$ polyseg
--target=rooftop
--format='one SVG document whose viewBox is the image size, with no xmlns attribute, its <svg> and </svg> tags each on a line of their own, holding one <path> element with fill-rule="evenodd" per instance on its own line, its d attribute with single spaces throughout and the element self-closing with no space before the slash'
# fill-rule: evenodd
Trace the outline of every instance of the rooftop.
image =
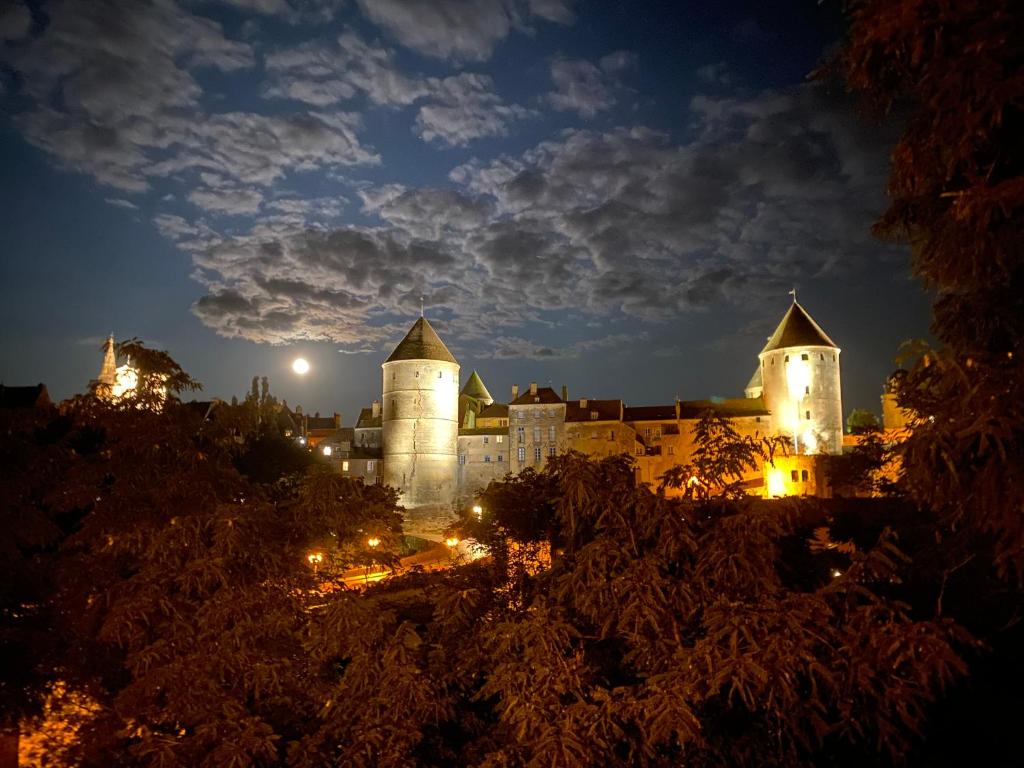
<svg viewBox="0 0 1024 768">
<path fill-rule="evenodd" d="M 681 401 L 681 419 L 699 419 L 704 412 L 711 410 L 722 416 L 729 417 L 749 417 L 770 415 L 762 396 L 758 398 L 744 398 Z"/>
<path fill-rule="evenodd" d="M 380 413 L 375 418 L 372 413 L 372 408 L 362 408 L 361 410 L 355 426 L 358 429 L 375 428 L 379 428 L 382 426 Z"/>
<path fill-rule="evenodd" d="M 421 316 L 394 350 L 385 362 L 391 362 L 403 360 L 438 360 L 457 364 L 457 361 L 426 319 Z"/>
<path fill-rule="evenodd" d="M 581 405 L 581 400 L 572 400 L 567 403 L 565 419 L 566 422 L 602 421 L 620 421 L 622 417 L 622 401 L 618 399 L 610 400 L 598 400 L 586 399 L 586 406 Z"/>
<path fill-rule="evenodd" d="M 651 421 L 676 420 L 676 409 L 674 404 L 667 405 L 641 406 L 625 407 L 623 419 L 628 422 L 637 421 Z"/>
<path fill-rule="evenodd" d="M 480 401 L 493 402 L 493 398 L 490 394 L 476 370 L 474 370 L 471 374 L 466 384 L 463 388 L 460 394 L 466 395 Z"/>
<path fill-rule="evenodd" d="M 563 402 L 559 395 L 551 387 L 539 387 L 534 395 L 531 393 L 529 388 L 509 404 L 511 405 L 553 404 L 559 404 Z"/>
<path fill-rule="evenodd" d="M 761 354 L 771 351 L 788 347 L 817 346 L 829 347 L 838 349 L 837 345 L 831 340 L 800 304 L 794 301 L 773 334 L 769 338 Z"/>
</svg>

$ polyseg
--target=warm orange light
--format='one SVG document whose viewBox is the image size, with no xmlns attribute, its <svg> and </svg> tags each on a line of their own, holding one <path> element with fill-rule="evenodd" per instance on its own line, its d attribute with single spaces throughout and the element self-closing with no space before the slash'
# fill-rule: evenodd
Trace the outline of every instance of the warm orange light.
<svg viewBox="0 0 1024 768">
<path fill-rule="evenodd" d="M 478 521 L 482 519 L 482 515 L 483 511 L 481 505 L 475 505 L 472 507 L 472 511 L 476 517 Z"/>
<path fill-rule="evenodd" d="M 307 559 L 311 565 L 317 565 L 323 561 L 323 552 L 311 552 L 307 555 Z"/>
<path fill-rule="evenodd" d="M 376 537 L 372 537 L 367 540 L 368 546 L 372 548 L 377 547 L 380 543 L 380 539 Z"/>
<path fill-rule="evenodd" d="M 454 537 L 448 537 L 445 542 L 448 547 L 453 548 L 457 546 L 460 542 L 458 538 Z"/>
<path fill-rule="evenodd" d="M 784 476 L 782 471 L 778 469 L 772 469 L 768 471 L 767 479 L 768 481 L 768 493 L 769 497 L 779 497 L 788 495 Z"/>
</svg>

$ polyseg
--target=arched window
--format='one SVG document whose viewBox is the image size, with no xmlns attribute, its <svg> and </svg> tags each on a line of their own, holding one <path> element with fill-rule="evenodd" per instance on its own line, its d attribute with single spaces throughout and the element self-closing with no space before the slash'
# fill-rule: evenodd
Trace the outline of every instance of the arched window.
<svg viewBox="0 0 1024 768">
<path fill-rule="evenodd" d="M 804 483 L 808 481 L 808 470 L 805 469 L 801 471 L 801 479 Z"/>
</svg>

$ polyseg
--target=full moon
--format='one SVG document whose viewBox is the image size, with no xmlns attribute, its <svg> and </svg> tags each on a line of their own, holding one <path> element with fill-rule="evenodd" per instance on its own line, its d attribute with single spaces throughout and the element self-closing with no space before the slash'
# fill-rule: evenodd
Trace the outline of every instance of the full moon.
<svg viewBox="0 0 1024 768">
<path fill-rule="evenodd" d="M 310 365 L 306 359 L 300 357 L 295 359 L 292 364 L 292 370 L 299 375 L 305 375 L 310 369 Z"/>
</svg>

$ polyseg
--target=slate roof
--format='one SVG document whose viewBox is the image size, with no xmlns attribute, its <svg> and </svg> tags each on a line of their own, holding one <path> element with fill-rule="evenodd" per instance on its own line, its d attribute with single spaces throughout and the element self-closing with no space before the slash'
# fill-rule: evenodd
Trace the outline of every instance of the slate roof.
<svg viewBox="0 0 1024 768">
<path fill-rule="evenodd" d="M 0 384 L 0 407 L 13 409 L 22 408 L 34 408 L 51 404 L 47 389 L 43 383 L 29 386 L 8 386 Z"/>
<path fill-rule="evenodd" d="M 622 417 L 622 401 L 618 399 L 612 400 L 598 400 L 588 399 L 586 407 L 581 407 L 579 399 L 567 402 L 565 420 L 567 422 L 614 421 L 620 421 Z M 592 412 L 597 412 L 597 419 L 592 418 Z"/>
<path fill-rule="evenodd" d="M 304 419 L 305 426 L 308 431 L 333 431 L 339 428 L 337 425 L 333 416 L 327 417 L 306 415 Z"/>
<path fill-rule="evenodd" d="M 360 429 L 371 428 L 379 428 L 382 426 L 380 413 L 375 418 L 372 414 L 372 408 L 362 408 L 359 415 L 356 425 L 356 428 Z"/>
<path fill-rule="evenodd" d="M 512 401 L 510 405 L 554 404 L 563 403 L 559 395 L 550 387 L 538 387 L 536 395 L 531 394 L 528 386 L 525 392 Z"/>
<path fill-rule="evenodd" d="M 508 435 L 508 427 L 477 427 L 475 428 L 461 428 L 457 431 L 459 436 L 494 435 Z"/>
<path fill-rule="evenodd" d="M 730 417 L 749 417 L 770 415 L 765 405 L 763 397 L 757 398 L 738 398 L 718 400 L 698 400 L 681 402 L 681 419 L 698 419 L 706 411 L 710 409 L 723 416 Z"/>
<path fill-rule="evenodd" d="M 481 401 L 493 402 L 493 398 L 475 369 L 471 374 L 466 384 L 463 388 L 460 394 L 466 395 Z"/>
<path fill-rule="evenodd" d="M 477 416 L 478 419 L 485 418 L 508 418 L 509 408 L 508 404 L 493 403 L 480 410 Z"/>
<path fill-rule="evenodd" d="M 759 364 L 744 389 L 759 388 L 763 387 L 762 370 Z"/>
<path fill-rule="evenodd" d="M 394 350 L 385 362 L 390 362 L 402 360 L 436 360 L 457 363 L 457 361 L 426 319 L 421 316 Z"/>
<path fill-rule="evenodd" d="M 773 334 L 769 338 L 761 354 L 775 350 L 790 347 L 811 346 L 838 347 L 812 318 L 801 305 L 794 301 Z"/>
<path fill-rule="evenodd" d="M 651 421 L 676 420 L 676 411 L 674 403 L 669 405 L 642 406 L 626 407 L 624 410 L 623 420 L 628 422 L 639 421 Z"/>
</svg>

